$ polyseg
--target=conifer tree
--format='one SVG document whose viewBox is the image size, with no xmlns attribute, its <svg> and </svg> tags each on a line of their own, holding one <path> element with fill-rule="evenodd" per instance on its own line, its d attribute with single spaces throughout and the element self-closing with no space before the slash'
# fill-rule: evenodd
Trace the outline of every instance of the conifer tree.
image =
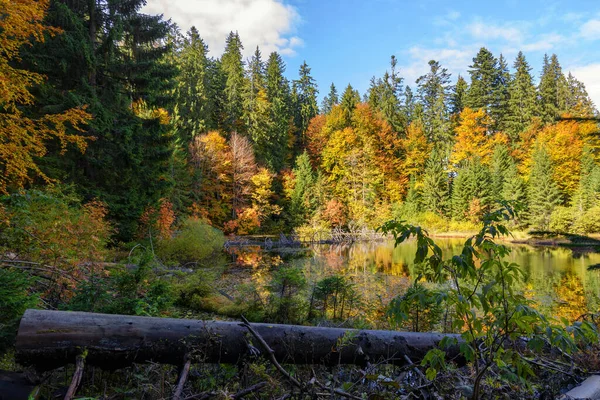
<svg viewBox="0 0 600 400">
<path fill-rule="evenodd" d="M 423 205 L 425 210 L 433 212 L 439 215 L 446 215 L 449 204 L 449 197 L 448 174 L 444 169 L 445 162 L 441 152 L 436 148 L 434 148 L 425 166 L 423 181 Z"/>
<path fill-rule="evenodd" d="M 572 199 L 572 204 L 578 214 L 581 215 L 586 211 L 598 204 L 600 192 L 600 169 L 594 159 L 591 149 L 586 146 L 583 150 L 581 160 L 581 169 L 579 185 Z"/>
<path fill-rule="evenodd" d="M 452 186 L 452 215 L 455 219 L 462 220 L 468 217 L 471 219 L 477 219 L 491 208 L 493 200 L 492 179 L 487 168 L 481 162 L 477 157 L 475 159 L 466 161 L 462 167 L 458 170 Z"/>
<path fill-rule="evenodd" d="M 209 91 L 208 54 L 208 47 L 201 38 L 196 28 L 192 27 L 184 38 L 176 54 L 175 62 L 179 69 L 175 99 L 174 119 L 177 138 L 183 149 L 187 150 L 187 146 L 194 137 L 216 127 L 216 123 L 212 121 L 214 103 Z"/>
<path fill-rule="evenodd" d="M 404 111 L 406 116 L 406 120 L 407 126 L 414 120 L 416 116 L 415 109 L 416 106 L 415 101 L 415 97 L 411 88 L 407 85 L 404 92 Z"/>
<path fill-rule="evenodd" d="M 360 95 L 358 91 L 354 89 L 349 83 L 342 95 L 340 102 L 340 106 L 343 112 L 344 118 L 347 125 L 349 125 L 355 108 L 360 101 Z"/>
<path fill-rule="evenodd" d="M 509 89 L 511 78 L 506 60 L 501 53 L 498 62 L 498 67 L 494 89 L 494 102 L 491 111 L 491 115 L 493 122 L 493 130 L 497 132 L 504 132 L 506 128 L 509 107 L 510 95 Z"/>
<path fill-rule="evenodd" d="M 501 144 L 495 146 L 491 161 L 491 188 L 495 200 L 503 200 L 503 191 L 507 178 L 508 170 L 514 162 L 511 157 L 506 146 Z"/>
<path fill-rule="evenodd" d="M 392 127 L 397 132 L 404 132 L 407 125 L 407 119 L 402 106 L 402 101 L 401 97 L 404 93 L 402 84 L 403 80 L 399 75 L 396 69 L 397 63 L 396 57 L 392 55 L 390 63 L 390 72 L 386 71 L 383 77 L 376 80 L 373 76 L 368 93 L 368 103 L 370 107 L 381 112 L 385 119 Z"/>
<path fill-rule="evenodd" d="M 513 66 L 515 72 L 509 85 L 509 94 L 508 113 L 506 121 L 507 132 L 514 143 L 518 138 L 520 133 L 530 124 L 532 120 L 539 112 L 537 102 L 537 96 L 535 87 L 533 83 L 533 78 L 530 73 L 531 69 L 522 52 L 519 52 Z"/>
<path fill-rule="evenodd" d="M 245 126 L 243 117 L 244 107 L 244 94 L 248 87 L 244 74 L 244 64 L 242 60 L 242 53 L 243 47 L 238 33 L 230 32 L 226 40 L 226 47 L 221 59 L 220 68 L 224 75 L 225 81 L 223 96 L 224 128 L 226 132 L 231 132 L 236 131 L 240 133 L 245 132 Z"/>
<path fill-rule="evenodd" d="M 328 95 L 323 99 L 321 107 L 321 113 L 324 114 L 329 114 L 334 106 L 338 104 L 339 100 L 337 90 L 334 84 L 332 83 L 330 87 L 330 91 Z"/>
<path fill-rule="evenodd" d="M 309 218 L 311 213 L 315 210 L 315 202 L 314 204 L 315 195 L 313 189 L 316 182 L 316 178 L 312 169 L 308 154 L 305 150 L 296 160 L 296 164 L 294 169 L 295 179 L 295 183 L 293 191 L 291 195 L 290 208 L 290 212 L 295 225 L 298 226 L 305 222 Z"/>
<path fill-rule="evenodd" d="M 311 70 L 305 61 L 299 68 L 299 78 L 293 82 L 293 95 L 295 118 L 295 123 L 299 130 L 299 136 L 296 142 L 301 145 L 305 145 L 304 135 L 311 119 L 318 114 L 317 96 L 318 92 L 316 81 L 310 74 Z"/>
<path fill-rule="evenodd" d="M 457 82 L 452 91 L 450 98 L 450 112 L 452 115 L 456 115 L 460 114 L 465 107 L 466 102 L 466 98 L 468 91 L 468 84 L 464 78 L 460 74 L 457 79 Z"/>
<path fill-rule="evenodd" d="M 566 112 L 575 117 L 591 117 L 597 114 L 597 111 L 593 102 L 588 94 L 584 84 L 578 80 L 569 72 L 567 79 L 567 95 L 565 107 Z"/>
<path fill-rule="evenodd" d="M 543 144 L 538 143 L 533 154 L 533 164 L 530 173 L 528 184 L 528 201 L 529 223 L 536 228 L 544 230 L 548 228 L 551 214 L 555 207 L 561 204 L 561 197 L 559 188 L 553 177 L 553 168 L 549 153 Z"/>
<path fill-rule="evenodd" d="M 502 200 L 514 201 L 519 203 L 525 205 L 527 198 L 526 186 L 524 181 L 520 175 L 516 164 L 513 159 L 506 171 L 502 191 Z"/>
<path fill-rule="evenodd" d="M 547 55 L 544 56 L 544 62 L 539 87 L 539 96 L 542 118 L 547 123 L 553 122 L 566 110 L 567 92 L 567 83 L 557 57 L 554 53 L 549 59 Z"/>
<path fill-rule="evenodd" d="M 486 112 L 490 113 L 495 103 L 495 96 L 498 83 L 498 61 L 489 50 L 482 47 L 474 59 L 473 57 L 473 63 L 470 67 L 469 73 L 471 78 L 471 83 L 468 90 L 465 105 L 475 110 L 483 108 Z"/>
<path fill-rule="evenodd" d="M 417 91 L 419 99 L 423 107 L 423 124 L 427 136 L 431 142 L 442 144 L 449 144 L 451 135 L 448 123 L 447 105 L 449 100 L 450 88 L 450 76 L 446 68 L 442 68 L 438 61 L 429 60 L 430 71 L 417 79 L 418 90 Z"/>
<path fill-rule="evenodd" d="M 288 157 L 289 149 L 288 145 L 291 129 L 291 96 L 289 82 L 283 75 L 285 71 L 286 67 L 280 55 L 276 52 L 272 52 L 269 57 L 266 67 L 266 89 L 267 99 L 270 104 L 270 117 L 271 123 L 269 129 L 269 150 L 268 164 L 271 169 L 275 171 L 280 171 L 286 163 Z"/>
<path fill-rule="evenodd" d="M 418 184 L 415 176 L 411 175 L 409 182 L 408 192 L 404 201 L 402 205 L 402 214 L 403 218 L 407 218 L 417 216 L 422 210 L 423 202 L 422 195 L 422 191 L 420 185 Z"/>
</svg>

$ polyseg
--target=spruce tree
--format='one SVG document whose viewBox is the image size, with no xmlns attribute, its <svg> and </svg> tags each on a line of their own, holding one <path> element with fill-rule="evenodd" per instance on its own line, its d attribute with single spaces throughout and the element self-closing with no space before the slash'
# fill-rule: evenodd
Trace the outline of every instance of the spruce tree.
<svg viewBox="0 0 600 400">
<path fill-rule="evenodd" d="M 311 119 L 319 113 L 317 102 L 318 88 L 315 80 L 310 74 L 311 70 L 305 61 L 299 68 L 299 78 L 293 82 L 293 96 L 295 120 L 295 126 L 299 129 L 297 143 L 302 146 L 304 145 L 304 135 Z"/>
<path fill-rule="evenodd" d="M 457 115 L 461 113 L 465 106 L 466 102 L 466 98 L 468 91 L 468 84 L 464 78 L 460 74 L 457 79 L 457 82 L 452 91 L 450 98 L 450 113 L 453 115 Z"/>
<path fill-rule="evenodd" d="M 510 94 L 509 89 L 511 78 L 506 60 L 501 53 L 498 62 L 498 67 L 495 84 L 493 90 L 494 102 L 491 109 L 491 116 L 493 121 L 494 121 L 492 129 L 497 132 L 504 132 L 507 125 L 507 119 L 509 112 L 509 108 Z"/>
<path fill-rule="evenodd" d="M 592 117 L 598 114 L 593 102 L 589 96 L 584 84 L 578 80 L 569 72 L 567 79 L 567 95 L 565 107 L 566 112 L 575 117 Z"/>
<path fill-rule="evenodd" d="M 404 92 L 404 110 L 406 117 L 407 126 L 412 122 L 415 117 L 415 97 L 411 88 L 407 85 Z"/>
<path fill-rule="evenodd" d="M 425 75 L 418 78 L 416 82 L 418 86 L 417 95 L 423 107 L 423 125 L 427 136 L 432 143 L 449 144 L 451 139 L 451 134 L 448 122 L 448 112 L 447 105 L 449 101 L 450 87 L 450 76 L 446 68 L 442 68 L 438 61 L 431 60 L 429 63 L 430 71 Z"/>
<path fill-rule="evenodd" d="M 553 54 L 550 58 L 545 54 L 544 59 L 543 68 L 538 91 L 542 118 L 546 123 L 552 123 L 566 110 L 567 94 L 567 83 L 558 60 L 557 56 Z"/>
<path fill-rule="evenodd" d="M 449 197 L 448 174 L 444 169 L 445 162 L 441 152 L 435 147 L 426 163 L 423 180 L 423 205 L 426 211 L 430 211 L 442 216 L 446 215 L 449 204 Z"/>
<path fill-rule="evenodd" d="M 301 155 L 297 157 L 295 167 L 293 171 L 295 176 L 295 183 L 293 191 L 291 195 L 290 208 L 290 213 L 296 227 L 307 221 L 315 208 L 314 200 L 315 198 L 314 187 L 316 182 L 316 178 L 311 165 L 309 155 L 305 150 Z"/>
<path fill-rule="evenodd" d="M 409 182 L 409 185 L 406 197 L 402 205 L 402 218 L 408 218 L 417 216 L 422 210 L 423 202 L 422 195 L 422 191 L 414 175 L 411 175 Z"/>
<path fill-rule="evenodd" d="M 522 52 L 519 52 L 513 66 L 515 72 L 509 85 L 509 94 L 508 113 L 506 123 L 507 133 L 515 143 L 518 139 L 520 133 L 530 124 L 532 120 L 539 112 L 537 102 L 537 96 L 535 87 L 533 82 L 533 78 L 530 73 L 531 69 Z"/>
<path fill-rule="evenodd" d="M 289 145 L 288 145 L 291 129 L 290 121 L 292 116 L 291 109 L 291 94 L 288 80 L 283 75 L 285 71 L 286 67 L 280 55 L 276 52 L 272 52 L 270 55 L 266 65 L 266 89 L 267 99 L 270 104 L 270 116 L 271 124 L 269 128 L 269 167 L 273 170 L 279 172 L 285 165 L 289 154 Z"/>
<path fill-rule="evenodd" d="M 354 109 L 360 101 L 360 95 L 358 91 L 354 89 L 349 83 L 342 95 L 340 102 L 340 106 L 342 109 L 347 126 L 350 124 Z"/>
<path fill-rule="evenodd" d="M 591 149 L 586 146 L 583 150 L 581 158 L 581 168 L 579 185 L 572 199 L 572 205 L 575 209 L 578 215 L 582 215 L 588 210 L 598 204 L 600 192 L 600 169 L 594 159 Z"/>
<path fill-rule="evenodd" d="M 402 96 L 404 92 L 402 83 L 403 79 L 398 73 L 396 69 L 397 65 L 397 60 L 395 56 L 391 56 L 390 67 L 390 71 L 386 71 L 383 77 L 378 79 L 372 78 L 370 87 L 367 96 L 370 107 L 381 112 L 384 118 L 396 132 L 403 133 L 407 125 L 407 118 L 402 106 Z"/>
<path fill-rule="evenodd" d="M 524 206 L 527 199 L 527 194 L 525 182 L 520 175 L 516 164 L 512 158 L 510 164 L 505 173 L 504 182 L 502 190 L 502 200 L 513 201 Z"/>
<path fill-rule="evenodd" d="M 497 60 L 489 50 L 482 47 L 474 59 L 473 57 L 473 63 L 470 67 L 469 73 L 471 78 L 471 83 L 466 98 L 466 106 L 475 109 L 483 109 L 490 113 L 496 102 L 495 98 L 499 71 Z"/>
<path fill-rule="evenodd" d="M 330 91 L 328 95 L 323 99 L 321 107 L 321 113 L 324 114 L 328 114 L 330 113 L 332 108 L 339 103 L 339 100 L 337 90 L 334 84 L 332 83 L 330 87 Z"/>
<path fill-rule="evenodd" d="M 494 149 L 491 162 L 491 186 L 493 195 L 495 200 L 503 200 L 503 189 L 506 182 L 508 170 L 514 162 L 511 157 L 506 146 L 502 144 L 498 144 Z"/>
<path fill-rule="evenodd" d="M 212 121 L 214 103 L 214 99 L 210 97 L 207 53 L 208 47 L 201 38 L 196 28 L 192 27 L 184 38 L 180 47 L 176 52 L 175 62 L 179 70 L 175 95 L 175 102 L 174 119 L 177 138 L 183 149 L 187 150 L 189 142 L 196 136 L 216 127 L 216 123 Z"/>
<path fill-rule="evenodd" d="M 541 230 L 545 230 L 549 228 L 550 217 L 555 207 L 561 204 L 561 197 L 559 188 L 553 177 L 553 168 L 549 153 L 543 144 L 538 143 L 533 154 L 533 164 L 530 173 L 528 184 L 528 205 L 529 223 L 534 227 Z"/>
<path fill-rule="evenodd" d="M 458 171 L 452 186 L 452 216 L 458 220 L 462 220 L 468 217 L 472 219 L 476 219 L 486 212 L 490 210 L 493 200 L 492 180 L 488 170 L 477 157 L 476 159 L 467 161 Z M 477 204 L 477 210 L 471 208 Z"/>
<path fill-rule="evenodd" d="M 229 133 L 235 131 L 241 133 L 245 133 L 245 126 L 243 117 L 244 109 L 244 96 L 248 86 L 244 74 L 244 64 L 242 60 L 242 53 L 243 47 L 238 33 L 230 32 L 226 40 L 226 47 L 221 59 L 220 68 L 224 75 L 225 81 L 223 96 L 224 126 L 225 131 Z"/>
</svg>

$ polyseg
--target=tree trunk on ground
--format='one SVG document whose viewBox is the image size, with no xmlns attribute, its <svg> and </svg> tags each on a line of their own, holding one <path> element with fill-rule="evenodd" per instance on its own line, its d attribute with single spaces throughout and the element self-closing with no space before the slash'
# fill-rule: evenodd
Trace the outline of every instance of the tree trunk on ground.
<svg viewBox="0 0 600 400">
<path fill-rule="evenodd" d="M 235 363 L 249 354 L 248 343 L 253 341 L 246 328 L 237 322 L 143 317 L 91 313 L 38 310 L 27 310 L 21 320 L 16 343 L 16 360 L 23 365 L 31 365 L 41 370 L 53 369 L 73 362 L 84 348 L 88 351 L 86 363 L 108 369 L 122 368 L 133 363 L 157 362 L 179 365 L 186 352 L 195 362 L 218 363 Z M 332 328 L 257 323 L 251 325 L 272 349 L 277 360 L 285 364 L 350 364 L 363 365 L 367 363 L 385 362 L 400 365 L 407 364 L 406 356 L 416 363 L 446 335 L 460 339 L 458 335 Z M 450 358 L 458 357 L 458 346 L 445 350 Z M 338 348 L 338 341 L 343 338 L 343 348 Z"/>
</svg>

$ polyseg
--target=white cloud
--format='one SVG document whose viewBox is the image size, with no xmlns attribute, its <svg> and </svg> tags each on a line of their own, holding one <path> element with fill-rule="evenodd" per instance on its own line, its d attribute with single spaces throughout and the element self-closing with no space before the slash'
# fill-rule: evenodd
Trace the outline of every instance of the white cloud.
<svg viewBox="0 0 600 400">
<path fill-rule="evenodd" d="M 416 79 L 427 73 L 429 69 L 428 63 L 431 59 L 440 62 L 441 66 L 448 69 L 448 72 L 452 73 L 454 79 L 460 74 L 465 76 L 468 66 L 472 63 L 472 59 L 479 49 L 479 45 L 469 45 L 471 46 L 456 49 L 442 48 L 435 49 L 416 46 L 409 49 L 408 52 L 411 63 L 400 66 L 400 73 L 405 79 L 405 84 L 414 88 Z"/>
<path fill-rule="evenodd" d="M 566 69 L 573 74 L 575 78 L 584 83 L 587 91 L 597 108 L 600 108 L 600 63 L 595 63 L 582 66 L 577 66 L 570 68 Z"/>
<path fill-rule="evenodd" d="M 512 42 L 520 42 L 523 37 L 523 32 L 518 27 L 505 25 L 505 26 L 496 25 L 492 23 L 487 23 L 480 21 L 476 21 L 466 26 L 467 31 L 474 37 L 480 40 L 503 39 Z"/>
<path fill-rule="evenodd" d="M 523 52 L 536 51 L 549 51 L 553 49 L 557 45 L 565 41 L 567 39 L 561 35 L 553 33 L 541 35 L 536 41 L 529 43 L 523 44 L 520 48 Z"/>
<path fill-rule="evenodd" d="M 596 40 L 600 39 L 600 19 L 592 19 L 583 24 L 580 29 L 580 35 L 584 38 L 590 40 Z"/>
<path fill-rule="evenodd" d="M 284 4 L 281 0 L 148 0 L 147 4 L 142 11 L 149 14 L 164 14 L 165 18 L 171 18 L 180 28 L 184 33 L 193 26 L 197 28 L 201 36 L 208 45 L 212 55 L 217 56 L 223 53 L 225 45 L 225 39 L 230 31 L 238 31 L 244 47 L 244 56 L 249 57 L 254 51 L 259 45 L 264 56 L 275 50 L 286 55 L 295 55 L 295 50 L 303 45 L 303 40 L 293 35 L 297 25 L 300 21 L 300 17 L 293 6 Z"/>
</svg>

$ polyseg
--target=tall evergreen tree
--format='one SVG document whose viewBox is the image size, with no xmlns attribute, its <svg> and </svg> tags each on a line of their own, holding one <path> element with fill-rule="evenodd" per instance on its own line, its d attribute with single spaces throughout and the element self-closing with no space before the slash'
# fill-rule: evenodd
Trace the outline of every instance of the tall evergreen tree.
<svg viewBox="0 0 600 400">
<path fill-rule="evenodd" d="M 569 72 L 567 79 L 567 95 L 565 107 L 565 111 L 575 117 L 591 117 L 598 114 L 593 102 L 588 94 L 584 84 L 578 80 Z"/>
<path fill-rule="evenodd" d="M 530 124 L 532 120 L 539 112 L 537 102 L 537 96 L 535 87 L 533 82 L 533 78 L 530 73 L 531 69 L 522 52 L 519 52 L 513 66 L 515 72 L 509 85 L 509 94 L 508 113 L 506 121 L 506 125 L 507 131 L 513 141 L 517 140 L 520 133 Z"/>
<path fill-rule="evenodd" d="M 308 154 L 305 150 L 296 160 L 296 164 L 294 169 L 295 179 L 295 183 L 293 191 L 291 195 L 290 210 L 294 224 L 297 226 L 302 224 L 308 219 L 315 208 L 314 200 L 315 198 L 314 187 L 316 182 L 316 178 L 311 165 Z"/>
<path fill-rule="evenodd" d="M 415 97 L 411 88 L 407 85 L 404 92 L 404 113 L 405 111 L 407 125 L 411 123 L 415 119 L 416 115 L 415 110 L 416 105 L 416 101 Z"/>
<path fill-rule="evenodd" d="M 466 218 L 477 219 L 491 208 L 493 200 L 493 184 L 492 179 L 487 168 L 477 159 L 469 160 L 458 170 L 452 186 L 452 217 L 458 220 L 463 220 Z"/>
<path fill-rule="evenodd" d="M 504 132 L 507 125 L 507 119 L 509 112 L 510 93 L 509 89 L 511 78 L 507 63 L 502 53 L 498 59 L 498 68 L 496 76 L 496 80 L 493 91 L 494 91 L 494 102 L 491 111 L 491 115 L 493 122 L 493 130 L 497 132 Z"/>
<path fill-rule="evenodd" d="M 502 199 L 515 202 L 523 206 L 527 203 L 527 192 L 525 182 L 519 174 L 517 165 L 512 158 L 510 164 L 505 173 L 502 191 Z"/>
<path fill-rule="evenodd" d="M 403 79 L 398 73 L 396 69 L 397 65 L 397 60 L 395 56 L 391 56 L 390 67 L 390 72 L 386 71 L 383 77 L 376 80 L 373 76 L 368 93 L 368 102 L 371 108 L 380 111 L 386 120 L 396 132 L 404 132 L 407 125 L 407 118 L 402 106 L 403 84 L 402 86 Z"/>
<path fill-rule="evenodd" d="M 423 124 L 426 134 L 430 141 L 441 144 L 449 144 L 451 139 L 451 134 L 448 122 L 448 111 L 447 106 L 449 101 L 450 87 L 450 76 L 446 68 L 442 68 L 438 61 L 429 60 L 430 71 L 425 75 L 418 78 L 416 82 L 418 86 L 418 97 L 423 107 Z"/>
<path fill-rule="evenodd" d="M 452 93 L 450 97 L 450 113 L 453 115 L 457 115 L 461 113 L 465 106 L 466 102 L 466 98 L 468 91 L 468 84 L 464 78 L 460 74 L 457 79 L 457 82 L 453 89 Z"/>
<path fill-rule="evenodd" d="M 330 91 L 328 95 L 323 99 L 321 107 L 321 113 L 324 114 L 328 114 L 330 113 L 332 108 L 339 103 L 338 93 L 336 88 L 334 84 L 332 83 L 330 87 Z"/>
<path fill-rule="evenodd" d="M 226 47 L 221 59 L 220 68 L 224 75 L 225 82 L 223 96 L 223 106 L 224 115 L 223 128 L 228 132 L 236 131 L 240 133 L 245 133 L 245 126 L 243 117 L 244 109 L 244 94 L 248 87 L 244 74 L 244 64 L 242 60 L 242 53 L 243 47 L 238 33 L 230 32 L 226 40 Z"/>
<path fill-rule="evenodd" d="M 600 198 L 600 169 L 595 161 L 591 150 L 589 147 L 585 147 L 582 153 L 581 162 L 581 169 L 579 185 L 572 199 L 572 205 L 579 215 L 583 215 L 584 212 L 597 205 L 598 205 Z"/>
<path fill-rule="evenodd" d="M 559 188 L 553 177 L 553 168 L 549 153 L 543 144 L 537 143 L 533 156 L 533 164 L 530 173 L 528 184 L 528 191 L 529 223 L 536 228 L 544 230 L 548 228 L 551 214 L 555 207 L 561 204 L 561 197 Z"/>
<path fill-rule="evenodd" d="M 482 47 L 474 59 L 473 57 L 473 63 L 470 67 L 469 73 L 471 78 L 471 82 L 466 99 L 466 106 L 475 109 L 485 109 L 489 114 L 495 104 L 496 89 L 498 84 L 498 61 L 489 50 Z"/>
<path fill-rule="evenodd" d="M 289 141 L 291 129 L 291 94 L 288 80 L 283 75 L 286 68 L 284 61 L 277 52 L 272 52 L 270 55 L 266 65 L 266 83 L 267 99 L 270 104 L 270 118 L 271 122 L 269 134 L 269 138 L 270 154 L 268 158 L 268 166 L 275 171 L 280 171 L 284 166 L 287 160 L 289 151 Z"/>
<path fill-rule="evenodd" d="M 538 91 L 542 117 L 543 120 L 548 123 L 554 122 L 566 109 L 567 93 L 567 83 L 557 57 L 554 53 L 550 58 L 545 54 L 543 67 Z"/>
<path fill-rule="evenodd" d="M 168 172 L 174 146 L 173 139 L 164 108 L 171 104 L 176 70 L 172 64 L 162 61 L 169 51 L 167 39 L 172 27 L 159 16 L 149 16 L 139 12 L 144 2 L 140 0 L 121 2 L 94 0 L 86 2 L 56 1 L 47 17 L 48 24 L 61 28 L 64 32 L 31 49 L 26 59 L 34 69 L 44 73 L 48 78 L 38 100 L 39 107 L 69 108 L 74 104 L 78 105 L 89 104 L 88 111 L 95 116 L 88 126 L 88 134 L 95 139 L 89 142 L 86 153 L 82 155 L 72 152 L 55 160 L 50 176 L 75 185 L 85 199 L 97 198 L 108 204 L 110 216 L 116 221 L 119 240 L 131 240 L 142 212 L 148 206 L 156 206 L 159 199 L 168 193 L 172 185 Z M 59 145 L 53 152 L 58 155 L 61 150 Z"/>
<path fill-rule="evenodd" d="M 316 81 L 310 74 L 311 70 L 305 61 L 299 68 L 299 78 L 293 82 L 293 95 L 295 118 L 295 123 L 299 130 L 299 136 L 297 139 L 297 144 L 304 145 L 304 135 L 311 119 L 318 114 L 317 96 L 318 92 Z"/>
<path fill-rule="evenodd" d="M 498 144 L 494 149 L 491 162 L 491 187 L 494 199 L 497 200 L 503 200 L 503 191 L 506 181 L 507 181 L 508 171 L 510 167 L 514 162 L 511 157 L 506 146 L 502 144 Z"/>
<path fill-rule="evenodd" d="M 449 205 L 449 197 L 448 174 L 444 169 L 445 161 L 441 153 L 438 149 L 434 148 L 425 166 L 423 181 L 423 205 L 425 210 L 433 212 L 439 215 L 446 215 Z"/>
<path fill-rule="evenodd" d="M 344 116 L 347 125 L 349 125 L 353 114 L 354 109 L 360 101 L 360 95 L 358 91 L 354 89 L 349 83 L 342 95 L 340 102 L 340 106 L 344 114 Z"/>
<path fill-rule="evenodd" d="M 179 49 L 177 49 L 175 62 L 179 70 L 175 95 L 174 119 L 177 138 L 183 149 L 187 149 L 189 142 L 196 136 L 216 127 L 216 123 L 211 119 L 214 115 L 214 99 L 210 96 L 208 66 L 208 47 L 201 38 L 196 28 L 192 27 L 183 39 Z"/>
</svg>

